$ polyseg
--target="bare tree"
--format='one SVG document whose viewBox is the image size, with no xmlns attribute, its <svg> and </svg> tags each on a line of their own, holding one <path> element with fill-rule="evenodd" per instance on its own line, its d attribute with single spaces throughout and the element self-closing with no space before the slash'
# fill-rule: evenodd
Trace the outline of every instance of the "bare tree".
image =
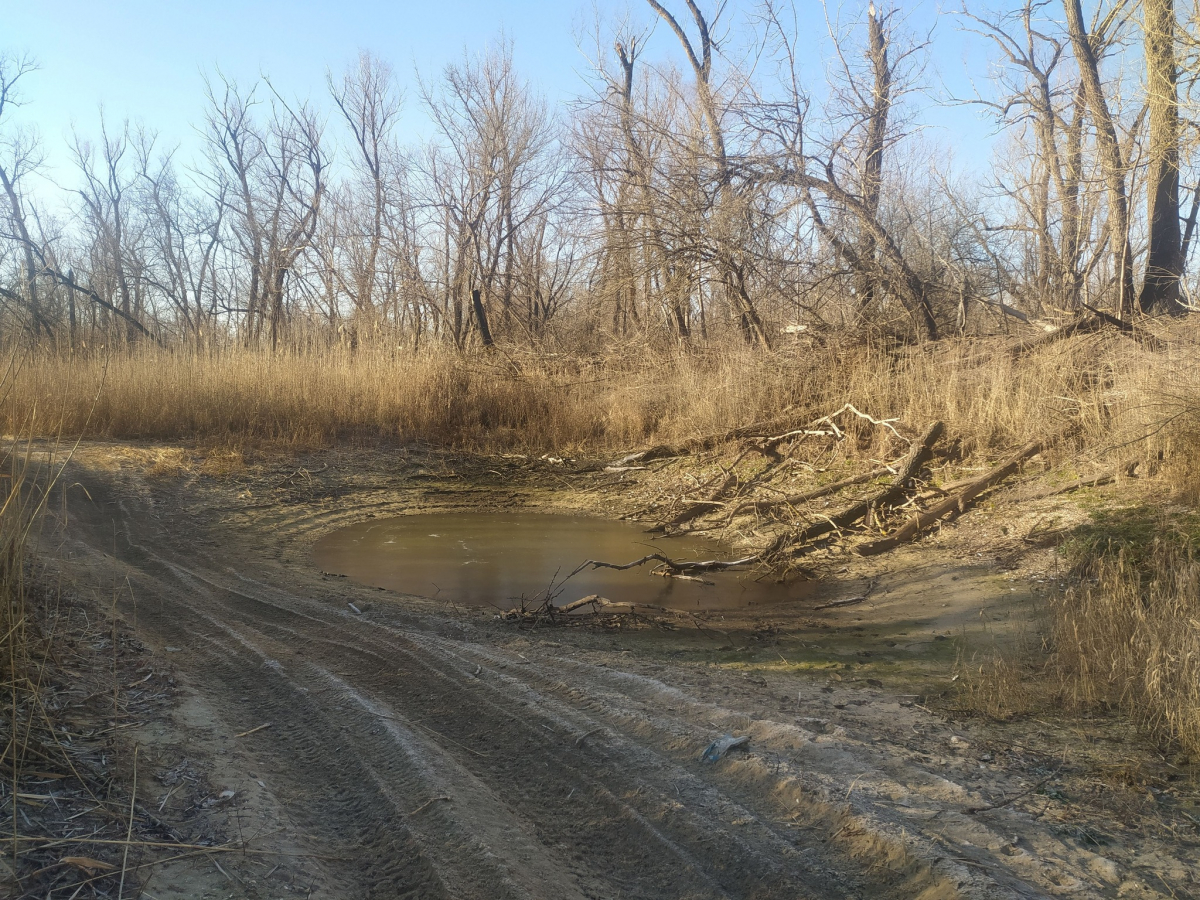
<svg viewBox="0 0 1200 900">
<path fill-rule="evenodd" d="M 718 204 L 712 217 L 713 252 L 719 278 L 747 336 L 761 346 L 769 349 L 771 342 L 748 288 L 750 259 L 740 248 L 742 234 L 735 226 L 743 217 L 744 208 L 734 190 L 734 180 L 727 148 L 724 119 L 713 83 L 713 29 L 725 8 L 723 2 L 711 17 L 706 17 L 694 0 L 684 0 L 696 31 L 695 41 L 690 37 L 675 16 L 657 0 L 646 1 L 675 34 L 693 72 L 697 106 L 707 133 L 708 145 L 705 149 L 710 158 L 712 169 L 710 177 L 715 184 Z"/>
<path fill-rule="evenodd" d="M 1114 308 L 1120 318 L 1127 318 L 1132 314 L 1134 299 L 1133 260 L 1128 201 L 1126 189 L 1127 166 L 1099 73 L 1099 59 L 1095 48 L 1104 41 L 1104 26 L 1089 34 L 1085 26 L 1080 0 L 1063 0 L 1069 36 L 1081 80 L 1082 92 L 1095 127 L 1103 174 L 1107 190 L 1110 241 L 1114 256 L 1118 297 Z"/>
<path fill-rule="evenodd" d="M 873 90 L 866 116 L 866 126 L 861 158 L 860 190 L 865 209 L 872 217 L 878 217 L 883 176 L 883 161 L 888 135 L 888 121 L 892 100 L 893 67 L 888 55 L 886 15 L 877 14 L 873 1 L 868 8 L 868 57 L 873 77 Z M 858 292 L 861 305 L 865 308 L 870 306 L 875 298 L 875 283 L 872 271 L 858 272 Z M 875 240 L 867 228 L 861 236 L 858 254 L 860 259 L 874 261 L 876 253 Z"/>
<path fill-rule="evenodd" d="M 960 14 L 997 48 L 1002 68 L 993 82 L 997 94 L 972 100 L 990 110 L 1000 126 L 1011 129 L 1014 150 L 994 169 L 999 189 L 1011 200 L 1011 220 L 1003 228 L 1022 238 L 1022 243 L 1032 246 L 1028 275 L 1018 283 L 1009 281 L 1005 289 L 1022 299 L 1027 307 L 1037 314 L 1047 300 L 1069 310 L 1078 307 L 1083 279 L 1097 260 L 1092 230 L 1092 203 L 1085 195 L 1084 123 L 1087 107 L 1079 78 L 1065 67 L 1067 38 L 1055 35 L 1053 23 L 1044 19 L 1050 0 L 1027 0 L 1021 7 L 986 17 L 963 9 Z M 1021 147 L 1022 139 L 1031 134 L 1033 144 Z M 1090 263 L 1084 260 L 1090 244 L 1094 248 Z"/>
<path fill-rule="evenodd" d="M 352 134 L 355 166 L 354 184 L 342 206 L 342 217 L 354 219 L 353 225 L 341 230 L 345 254 L 332 269 L 349 295 L 359 316 L 373 322 L 378 314 L 377 304 L 386 305 L 391 298 L 378 296 L 380 291 L 381 259 L 389 233 L 394 234 L 401 201 L 402 163 L 393 133 L 401 111 L 401 99 L 396 89 L 392 70 L 386 63 L 364 52 L 338 83 L 328 76 L 329 89 L 336 105 Z"/>
<path fill-rule="evenodd" d="M 264 129 L 255 122 L 252 113 L 257 104 L 253 91 L 242 94 L 235 83 L 223 80 L 220 94 L 209 85 L 207 134 L 215 195 L 222 199 L 239 250 L 247 262 L 249 271 L 243 315 L 245 342 L 259 342 L 265 331 L 272 349 L 277 349 L 287 322 L 286 287 L 288 276 L 314 239 L 326 186 L 327 163 L 322 146 L 322 125 L 316 114 L 305 104 L 294 109 L 272 88 L 271 118 Z"/>
<path fill-rule="evenodd" d="M 30 233 L 21 183 L 42 161 L 37 139 L 28 132 L 18 130 L 8 131 L 5 116 L 22 104 L 18 83 L 37 67 L 30 57 L 13 57 L 0 54 L 0 129 L 0 148 L 4 155 L 0 159 L 0 185 L 3 189 L 9 209 L 9 221 L 22 251 L 22 285 L 33 335 L 50 334 L 50 328 L 41 311 L 37 276 L 39 268 L 35 260 L 35 243 Z"/>
<path fill-rule="evenodd" d="M 459 323 L 466 296 L 470 296 L 476 324 L 486 343 L 491 340 L 497 318 L 504 331 L 518 325 L 528 330 L 534 324 L 518 312 L 515 295 L 521 259 L 516 249 L 525 232 L 554 213 L 560 204 L 567 179 L 558 141 L 558 127 L 545 104 L 517 75 L 512 64 L 511 45 L 493 46 L 485 55 L 446 67 L 439 85 L 422 84 L 422 97 L 439 130 L 443 145 L 429 149 L 424 172 L 443 230 L 443 280 L 451 296 L 454 320 Z"/>
<path fill-rule="evenodd" d="M 896 93 L 895 60 L 886 52 L 891 45 L 885 18 L 873 14 L 874 26 L 868 23 L 868 44 L 874 35 L 875 59 L 867 48 L 871 72 L 887 84 L 887 96 L 859 93 L 853 68 L 843 63 L 846 79 L 851 85 L 849 97 L 834 96 L 825 117 L 840 124 L 821 141 L 811 140 L 807 116 L 808 102 L 797 79 L 797 26 L 794 8 L 771 3 L 765 4 L 763 17 L 781 54 L 785 83 L 780 87 L 784 99 L 756 105 L 752 123 L 760 138 L 759 150 L 743 164 L 762 182 L 796 190 L 796 201 L 805 207 L 817 231 L 848 269 L 862 280 L 870 279 L 902 304 L 922 337 L 935 340 L 940 334 L 932 303 L 933 289 L 909 261 L 881 217 L 882 193 L 874 193 L 872 156 L 882 162 L 873 129 L 886 128 L 894 110 Z M 863 254 L 861 248 L 872 250 L 874 259 Z M 907 50 L 899 56 L 906 57 L 916 50 Z"/>
<path fill-rule="evenodd" d="M 694 137 L 694 121 L 683 112 L 686 92 L 671 72 L 646 77 L 640 73 L 653 70 L 639 64 L 646 36 L 622 23 L 608 40 L 597 26 L 593 65 L 596 95 L 577 118 L 573 149 L 582 162 L 600 226 L 595 290 L 611 307 L 612 331 L 623 336 L 634 330 L 648 334 L 661 326 L 676 342 L 690 339 L 694 314 L 703 323 L 703 296 L 699 273 L 711 253 L 706 235 L 712 210 L 701 178 L 706 159 Z"/>
<path fill-rule="evenodd" d="M 215 292 L 211 285 L 225 209 L 221 194 L 213 200 L 189 193 L 180 182 L 175 169 L 173 151 L 156 156 L 154 137 L 141 132 L 136 140 L 137 200 L 145 222 L 147 266 L 142 276 L 149 286 L 170 301 L 185 339 L 201 340 L 215 312 Z"/>
<path fill-rule="evenodd" d="M 126 340 L 133 340 L 138 332 L 132 323 L 144 321 L 146 295 L 140 280 L 145 268 L 141 244 L 141 223 L 138 219 L 133 194 L 136 175 L 128 157 L 132 156 L 129 123 L 125 122 L 119 132 L 111 133 L 102 112 L 98 148 L 76 134 L 72 145 L 76 164 L 83 178 L 83 186 L 76 192 L 83 205 L 83 220 L 90 232 L 89 239 L 93 288 L 106 294 L 110 302 L 120 310 L 126 323 Z"/>
</svg>

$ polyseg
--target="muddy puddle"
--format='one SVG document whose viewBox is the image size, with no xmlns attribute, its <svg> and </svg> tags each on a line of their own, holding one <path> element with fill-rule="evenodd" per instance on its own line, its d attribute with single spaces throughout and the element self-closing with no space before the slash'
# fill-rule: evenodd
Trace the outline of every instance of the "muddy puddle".
<svg viewBox="0 0 1200 900">
<path fill-rule="evenodd" d="M 649 536 L 639 524 L 575 516 L 525 513 L 451 513 L 368 520 L 324 536 L 313 548 L 313 562 L 324 572 L 347 576 L 360 583 L 462 605 L 510 608 L 522 602 L 541 603 L 551 589 L 558 605 L 595 593 L 614 601 L 696 610 L 735 609 L 776 604 L 812 595 L 813 583 L 778 584 L 756 572 L 726 572 L 706 574 L 703 583 L 651 575 L 652 564 L 630 570 L 588 569 L 559 584 L 586 559 L 624 564 L 654 551 L 681 560 L 732 559 L 735 551 L 720 542 L 691 537 Z"/>
</svg>

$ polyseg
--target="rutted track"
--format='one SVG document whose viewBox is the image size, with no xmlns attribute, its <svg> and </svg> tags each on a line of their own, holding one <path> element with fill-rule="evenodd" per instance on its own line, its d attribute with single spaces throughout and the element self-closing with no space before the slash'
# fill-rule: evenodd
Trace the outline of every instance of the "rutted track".
<svg viewBox="0 0 1200 900">
<path fill-rule="evenodd" d="M 150 483 L 134 470 L 107 472 L 80 465 L 72 475 L 89 493 L 70 492 L 65 566 L 81 579 L 128 578 L 137 604 L 127 611 L 148 643 L 183 648 L 172 660 L 233 734 L 270 721 L 275 727 L 243 741 L 303 845 L 324 857 L 320 897 L 735 898 L 968 897 L 1047 896 L 1086 884 L 1090 853 L 1041 834 L 1041 855 L 992 853 L 1029 822 L 1001 814 L 988 823 L 961 813 L 981 796 L 922 765 L 918 754 L 853 738 L 840 728 L 805 727 L 804 716 L 772 714 L 768 704 L 736 709 L 675 679 L 629 672 L 553 645 L 505 646 L 487 626 L 420 607 L 382 604 L 363 617 L 347 611 L 345 600 L 379 595 L 294 566 L 285 548 L 303 534 L 354 514 L 352 510 L 306 509 L 272 514 L 252 528 L 229 522 L 179 484 Z M 736 728 L 751 735 L 753 752 L 712 766 L 697 762 L 697 751 L 718 734 Z"/>
</svg>

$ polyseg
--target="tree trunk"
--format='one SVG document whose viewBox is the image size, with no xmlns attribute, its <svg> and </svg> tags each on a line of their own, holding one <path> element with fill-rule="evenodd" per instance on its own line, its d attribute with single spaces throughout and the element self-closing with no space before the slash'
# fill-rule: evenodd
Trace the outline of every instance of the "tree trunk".
<svg viewBox="0 0 1200 900">
<path fill-rule="evenodd" d="M 1179 148 L 1180 132 L 1177 85 L 1178 76 L 1174 49 L 1175 31 L 1174 0 L 1144 0 L 1144 42 L 1147 71 L 1149 122 L 1147 190 L 1149 242 L 1145 273 L 1139 304 L 1143 312 L 1161 311 L 1179 312 L 1179 281 L 1182 273 L 1181 240 L 1179 214 Z"/>
<path fill-rule="evenodd" d="M 872 106 L 868 117 L 863 160 L 861 192 L 865 209 L 873 217 L 878 217 L 882 179 L 882 168 L 891 98 L 892 69 L 889 63 L 883 17 L 876 13 L 873 4 L 868 10 L 868 53 L 874 75 Z M 876 242 L 869 230 L 863 230 L 859 242 L 858 257 L 869 266 L 856 274 L 856 288 L 860 309 L 864 310 L 872 304 L 875 298 L 876 283 L 874 273 L 868 269 L 875 259 Z"/>
<path fill-rule="evenodd" d="M 1117 273 L 1118 296 L 1115 308 L 1119 318 L 1128 319 L 1133 311 L 1134 291 L 1128 205 L 1125 182 L 1126 167 L 1111 114 L 1103 92 L 1097 58 L 1084 24 L 1080 0 L 1063 0 L 1072 47 L 1080 73 L 1083 91 L 1095 123 L 1103 173 L 1108 193 L 1110 232 Z"/>
<path fill-rule="evenodd" d="M 491 347 L 494 343 L 486 311 L 481 300 L 481 292 L 478 288 L 471 291 L 471 297 L 472 305 L 484 347 Z"/>
<path fill-rule="evenodd" d="M 1083 88 L 1080 84 L 1075 91 L 1072 106 L 1072 118 L 1066 129 L 1065 169 L 1062 192 L 1063 226 L 1060 258 L 1064 280 L 1063 287 L 1063 301 L 1067 308 L 1076 309 L 1080 302 L 1081 276 L 1079 266 L 1081 247 L 1083 241 L 1080 190 L 1083 178 L 1082 133 L 1086 101 L 1083 94 Z"/>
<path fill-rule="evenodd" d="M 3 188 L 11 206 L 13 222 L 21 242 L 24 256 L 23 265 L 24 285 L 31 318 L 33 336 L 37 337 L 43 329 L 43 324 L 38 293 L 37 270 L 34 260 L 33 244 L 27 229 L 25 218 L 16 183 L 17 173 L 10 178 L 6 171 L 0 166 L 0 184 Z"/>
</svg>

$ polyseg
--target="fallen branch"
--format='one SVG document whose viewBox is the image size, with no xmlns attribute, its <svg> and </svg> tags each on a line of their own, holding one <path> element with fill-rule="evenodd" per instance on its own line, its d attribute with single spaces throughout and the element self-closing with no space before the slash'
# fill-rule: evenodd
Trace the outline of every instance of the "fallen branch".
<svg viewBox="0 0 1200 900">
<path fill-rule="evenodd" d="M 683 561 L 674 560 L 660 553 L 653 553 L 628 563 L 618 564 L 595 560 L 587 560 L 574 570 L 567 579 L 588 568 L 607 568 L 622 571 L 641 566 L 651 561 L 659 561 L 666 570 L 674 574 L 686 574 L 705 571 L 719 571 L 751 564 L 759 560 L 758 554 L 734 560 Z"/>
<path fill-rule="evenodd" d="M 658 445 L 639 451 L 635 451 L 609 464 L 614 467 L 620 467 L 691 454 L 706 451 L 732 440 L 758 436 L 764 432 L 787 426 L 789 419 L 778 418 L 767 422 L 754 423 L 724 432 L 690 440 L 677 445 Z"/>
<path fill-rule="evenodd" d="M 633 604 L 625 603 L 615 603 L 599 595 L 592 594 L 558 607 L 551 607 L 556 613 L 569 613 L 589 605 L 598 608 L 609 608 L 613 607 L 632 608 Z"/>
<path fill-rule="evenodd" d="M 836 515 L 812 524 L 795 534 L 789 533 L 782 534 L 762 555 L 763 559 L 775 556 L 789 546 L 802 546 L 825 534 L 848 527 L 877 509 L 893 505 L 911 489 L 912 481 L 921 468 L 932 456 L 932 448 L 944 431 L 944 424 L 940 421 L 934 421 L 918 441 L 914 442 L 909 452 L 902 461 L 897 474 L 892 483 L 869 498 L 856 503 Z"/>
<path fill-rule="evenodd" d="M 1135 340 L 1149 349 L 1154 350 L 1161 349 L 1161 343 L 1157 338 L 1132 324 L 1086 304 L 1080 305 L 1091 314 L 1080 316 L 1052 331 L 1018 343 L 1010 351 L 1014 357 L 1018 357 L 1074 335 L 1094 333 L 1109 327 Z"/>
<path fill-rule="evenodd" d="M 775 436 L 757 439 L 753 443 L 754 449 L 768 455 L 773 454 L 781 444 L 797 438 L 814 436 L 827 437 L 840 437 L 840 433 L 832 425 L 830 429 L 824 429 L 804 428 L 791 430 Z"/>
<path fill-rule="evenodd" d="M 878 579 L 874 579 L 869 584 L 867 588 L 863 594 L 835 600 L 813 607 L 814 610 L 822 610 L 836 608 L 853 605 L 867 601 L 874 590 L 878 583 Z"/>
<path fill-rule="evenodd" d="M 727 469 L 723 466 L 724 476 L 720 483 L 709 495 L 705 500 L 693 501 L 688 501 L 689 507 L 678 514 L 672 519 L 650 529 L 651 533 L 660 533 L 671 527 L 677 527 L 703 515 L 709 509 L 722 505 L 721 500 L 738 481 L 736 469 L 750 451 L 742 450 Z"/>
<path fill-rule="evenodd" d="M 647 533 L 664 533 L 668 528 L 677 527 L 703 515 L 707 512 L 725 505 L 724 501 L 718 500 L 682 500 L 689 507 L 669 520 L 647 529 Z"/>
<path fill-rule="evenodd" d="M 898 420 L 894 419 L 876 419 L 860 411 L 850 403 L 846 403 L 843 407 L 831 414 L 821 417 L 813 422 L 812 426 L 822 423 L 827 423 L 838 437 L 842 437 L 842 433 L 832 421 L 833 417 L 845 412 L 849 412 L 860 418 L 864 419 L 874 425 L 889 429 L 895 436 L 904 439 L 891 423 Z"/>
<path fill-rule="evenodd" d="M 1043 439 L 1030 442 L 992 471 L 971 481 L 958 493 L 948 497 L 924 511 L 917 513 L 891 535 L 882 539 L 861 545 L 855 549 L 861 555 L 873 555 L 888 551 L 901 544 L 913 540 L 922 532 L 936 523 L 945 516 L 961 514 L 981 493 L 1015 473 L 1025 460 L 1043 451 L 1049 442 Z"/>
<path fill-rule="evenodd" d="M 822 610 L 842 607 L 856 604 L 864 602 L 868 599 L 866 596 L 855 596 L 857 597 L 846 598 L 823 604 L 813 607 L 814 610 Z"/>
<path fill-rule="evenodd" d="M 695 614 L 689 611 L 648 604 L 612 601 L 602 596 L 592 594 L 560 606 L 544 604 L 536 609 L 527 611 L 516 608 L 508 611 L 504 617 L 511 620 L 531 621 L 552 620 L 559 614 L 569 614 L 589 606 L 593 606 L 593 612 L 632 613 L 639 611 L 651 611 L 657 613 L 695 620 Z M 704 629 L 697 623 L 698 628 Z"/>
<path fill-rule="evenodd" d="M 1011 348 L 1010 352 L 1013 357 L 1019 357 L 1027 354 L 1056 342 L 1078 334 L 1085 334 L 1092 333 L 1102 330 L 1108 323 L 1098 316 L 1091 315 L 1078 317 L 1051 331 L 1019 342 Z"/>
<path fill-rule="evenodd" d="M 806 428 L 794 429 L 794 419 L 781 417 L 776 419 L 740 427 L 721 433 L 690 440 L 678 445 L 658 445 L 631 453 L 609 464 L 613 467 L 623 467 L 660 459 L 682 456 L 708 450 L 733 440 L 752 438 L 755 442 L 755 449 L 771 452 L 779 444 L 794 436 L 826 434 L 830 432 L 811 430 L 824 423 L 829 426 L 831 434 L 839 439 L 844 437 L 843 431 L 833 422 L 833 418 L 847 412 L 885 429 L 904 440 L 892 423 L 896 419 L 876 419 L 848 403 L 836 411 L 812 421 Z M 763 437 L 764 432 L 768 434 L 781 427 L 792 429 L 773 437 Z"/>
<path fill-rule="evenodd" d="M 757 513 L 783 506 L 792 506 L 813 501 L 840 491 L 848 487 L 868 482 L 889 474 L 896 474 L 898 464 L 891 466 L 884 466 L 802 493 L 766 500 L 748 500 L 739 504 L 727 513 L 727 522 L 745 510 L 753 508 Z"/>
<path fill-rule="evenodd" d="M 1157 351 L 1162 349 L 1162 342 L 1156 337 L 1132 322 L 1119 319 L 1107 313 L 1093 307 L 1085 303 L 1080 303 L 1083 307 L 1112 327 L 1132 338 L 1150 350 Z"/>
<path fill-rule="evenodd" d="M 241 738 L 261 731 L 272 727 L 272 723 L 268 722 L 237 734 L 233 737 L 237 738 Z"/>
<path fill-rule="evenodd" d="M 1048 489 L 1023 499 L 1032 500 L 1043 499 L 1071 492 L 1082 488 L 1106 485 L 1115 482 L 1121 473 L 1128 477 L 1133 477 L 1139 463 L 1139 460 L 1131 460 L 1114 470 L 1106 473 L 1086 478 L 1082 478 L 1057 488 Z"/>
</svg>

